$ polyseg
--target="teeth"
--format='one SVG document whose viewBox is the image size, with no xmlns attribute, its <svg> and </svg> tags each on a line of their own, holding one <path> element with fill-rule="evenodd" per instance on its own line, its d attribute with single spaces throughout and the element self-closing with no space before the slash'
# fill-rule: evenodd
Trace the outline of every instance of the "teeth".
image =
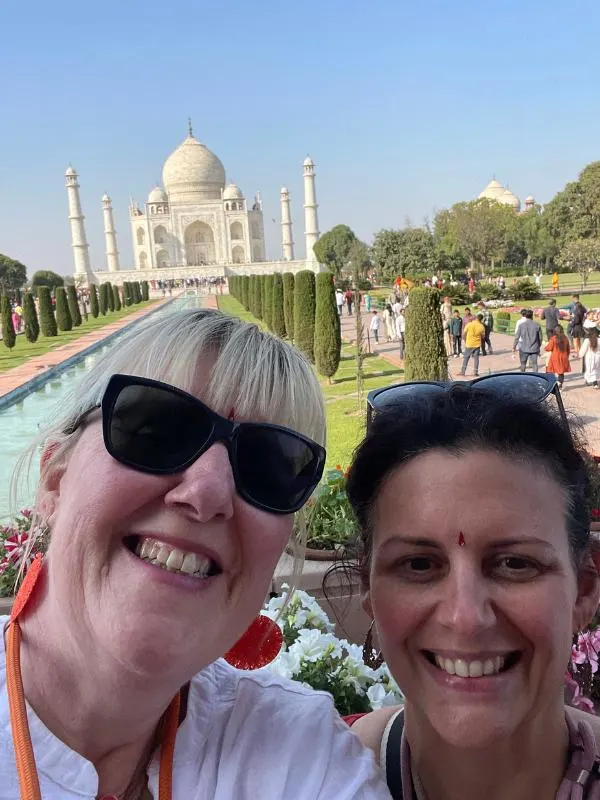
<svg viewBox="0 0 600 800">
<path fill-rule="evenodd" d="M 139 558 L 159 567 L 171 572 L 176 572 L 204 579 L 209 576 L 212 561 L 195 553 L 183 551 L 177 548 L 173 548 L 162 542 L 148 538 L 139 540 L 135 551 Z"/>
<path fill-rule="evenodd" d="M 464 678 L 476 678 L 498 674 L 501 670 L 506 660 L 506 656 L 497 656 L 484 661 L 478 660 L 468 661 L 464 659 L 448 659 L 435 655 L 435 661 L 437 666 L 442 670 L 449 674 Z"/>
</svg>

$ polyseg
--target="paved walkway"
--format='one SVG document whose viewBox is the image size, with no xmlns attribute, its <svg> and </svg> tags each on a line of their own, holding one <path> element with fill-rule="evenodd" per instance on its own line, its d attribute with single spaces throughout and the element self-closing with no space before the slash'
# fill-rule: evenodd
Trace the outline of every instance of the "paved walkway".
<svg viewBox="0 0 600 800">
<path fill-rule="evenodd" d="M 583 431 L 587 440 L 590 451 L 600 455 L 600 392 L 586 386 L 582 374 L 581 360 L 571 361 L 572 373 L 566 374 L 562 393 L 564 404 L 568 412 L 576 414 L 583 426 Z M 518 357 L 513 356 L 512 351 L 513 337 L 505 334 L 492 333 L 491 338 L 494 355 L 480 356 L 479 372 L 480 376 L 497 372 L 517 372 L 519 368 Z M 402 368 L 404 363 L 399 359 L 398 343 L 381 343 L 375 347 L 371 337 L 371 350 L 387 360 L 395 366 Z M 348 317 L 345 307 L 342 319 L 342 336 L 345 341 L 356 341 L 355 316 Z M 471 359 L 465 379 L 458 375 L 463 360 L 450 358 L 448 363 L 450 380 L 469 380 L 472 376 L 473 367 Z M 371 316 L 363 312 L 365 336 Z M 545 371 L 545 358 L 542 354 L 540 358 L 539 371 Z"/>
<path fill-rule="evenodd" d="M 128 325 L 173 299 L 170 297 L 165 299 L 160 299 L 143 309 L 125 316 L 119 320 L 97 329 L 50 351 L 42 355 L 31 358 L 20 365 L 4 372 L 0 373 L 0 398 L 27 382 L 33 378 L 69 359 L 103 339 Z"/>
</svg>

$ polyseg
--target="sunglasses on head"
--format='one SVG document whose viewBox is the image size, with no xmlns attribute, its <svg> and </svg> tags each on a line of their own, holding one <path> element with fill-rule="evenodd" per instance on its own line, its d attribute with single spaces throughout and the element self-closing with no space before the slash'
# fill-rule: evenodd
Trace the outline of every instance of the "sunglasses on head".
<svg viewBox="0 0 600 800">
<path fill-rule="evenodd" d="M 254 507 L 276 514 L 288 514 L 299 510 L 309 498 L 322 476 L 325 460 L 325 449 L 307 437 L 280 425 L 249 422 L 235 422 L 220 416 L 192 395 L 168 384 L 140 377 L 116 374 L 110 378 L 101 402 L 102 415 L 104 443 L 109 454 L 122 464 L 145 473 L 169 475 L 184 471 L 216 442 L 223 442 L 227 448 L 237 493 Z M 86 416 L 95 409 L 90 409 L 68 431 L 75 430 Z"/>
<path fill-rule="evenodd" d="M 483 376 L 471 381 L 457 383 L 432 381 L 410 382 L 373 390 L 368 394 L 367 417 L 367 424 L 371 421 L 374 412 L 399 405 L 404 402 L 417 400 L 420 398 L 448 391 L 452 385 L 474 386 L 495 396 L 519 402 L 536 404 L 543 401 L 551 394 L 555 395 L 562 420 L 568 429 L 568 422 L 556 376 L 551 373 L 509 373 L 505 372 Z"/>
</svg>

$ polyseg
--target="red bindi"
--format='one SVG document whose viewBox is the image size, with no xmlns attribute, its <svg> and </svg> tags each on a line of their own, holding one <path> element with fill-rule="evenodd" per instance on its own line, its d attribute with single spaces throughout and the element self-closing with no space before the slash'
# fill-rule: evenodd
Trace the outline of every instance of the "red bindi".
<svg viewBox="0 0 600 800">
<path fill-rule="evenodd" d="M 465 546 L 465 539 L 464 535 L 461 530 L 460 534 L 459 532 L 458 541 L 458 545 L 461 547 Z"/>
</svg>

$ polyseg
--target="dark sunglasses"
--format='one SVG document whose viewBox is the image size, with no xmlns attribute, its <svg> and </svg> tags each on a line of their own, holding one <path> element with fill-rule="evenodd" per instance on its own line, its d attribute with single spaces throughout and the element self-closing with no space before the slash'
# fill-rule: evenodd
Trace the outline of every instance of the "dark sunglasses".
<svg viewBox="0 0 600 800">
<path fill-rule="evenodd" d="M 104 443 L 109 454 L 119 462 L 141 472 L 167 475 L 184 471 L 216 442 L 223 442 L 227 448 L 237 492 L 242 498 L 255 507 L 276 514 L 291 514 L 303 506 L 321 479 L 326 456 L 324 448 L 310 439 L 288 428 L 274 424 L 232 421 L 221 417 L 192 395 L 168 384 L 140 377 L 116 374 L 110 378 L 101 402 L 102 415 Z M 93 409 L 89 409 L 68 431 L 74 431 Z"/>
<path fill-rule="evenodd" d="M 543 401 L 551 394 L 555 395 L 563 422 L 568 428 L 568 422 L 556 376 L 551 373 L 521 373 L 503 372 L 480 377 L 470 381 L 459 382 L 460 384 L 490 392 L 493 396 L 506 398 L 519 402 L 536 404 Z M 367 417 L 367 425 L 371 421 L 374 412 L 403 403 L 448 390 L 453 383 L 430 381 L 418 381 L 395 385 L 373 390 L 368 394 Z"/>
</svg>

